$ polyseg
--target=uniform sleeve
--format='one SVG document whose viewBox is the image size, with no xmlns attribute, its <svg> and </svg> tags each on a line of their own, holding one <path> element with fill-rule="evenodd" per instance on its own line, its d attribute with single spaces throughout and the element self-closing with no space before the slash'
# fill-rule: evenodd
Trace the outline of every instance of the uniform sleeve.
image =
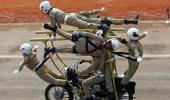
<svg viewBox="0 0 170 100">
<path fill-rule="evenodd" d="M 49 15 L 50 20 L 51 24 L 51 25 L 56 26 L 56 22 L 58 25 L 58 23 L 55 18 L 55 16 L 56 15 L 53 14 Z M 56 36 L 56 34 L 57 33 L 53 32 L 53 36 Z"/>
<path fill-rule="evenodd" d="M 57 20 L 56 22 L 55 15 L 54 14 L 50 14 L 49 16 L 51 24 L 51 25 L 56 26 Z"/>
<path fill-rule="evenodd" d="M 97 40 L 102 39 L 100 37 L 95 34 L 86 32 L 80 33 L 82 35 L 80 36 L 88 37 L 92 39 Z"/>
<path fill-rule="evenodd" d="M 119 37 L 121 38 L 117 38 L 119 42 L 123 43 L 121 44 L 127 45 L 128 41 L 124 38 Z"/>
<path fill-rule="evenodd" d="M 56 33 L 66 39 L 71 40 L 72 40 L 72 34 L 69 33 L 62 30 L 58 28 L 56 31 Z"/>
<path fill-rule="evenodd" d="M 124 24 L 124 19 L 112 19 L 112 24 L 116 25 L 120 25 Z"/>
<path fill-rule="evenodd" d="M 143 33 L 139 36 L 138 40 L 140 40 L 146 37 L 147 36 Z"/>
<path fill-rule="evenodd" d="M 26 63 L 27 63 L 28 59 L 27 57 L 24 57 L 20 62 L 18 66 L 19 71 L 21 71 Z"/>
</svg>

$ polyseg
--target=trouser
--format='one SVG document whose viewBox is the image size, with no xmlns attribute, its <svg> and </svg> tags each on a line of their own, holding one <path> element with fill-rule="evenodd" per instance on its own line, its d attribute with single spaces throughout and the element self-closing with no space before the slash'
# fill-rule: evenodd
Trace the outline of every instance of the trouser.
<svg viewBox="0 0 170 100">
<path fill-rule="evenodd" d="M 101 77 L 95 75 L 91 77 L 90 76 L 87 80 L 86 78 L 82 83 L 82 86 L 85 94 L 86 96 L 90 96 L 91 92 L 90 91 L 90 86 L 92 86 L 93 85 L 101 82 L 104 81 L 104 77 L 105 76 Z"/>
<path fill-rule="evenodd" d="M 139 64 L 139 62 L 135 62 L 135 61 L 128 60 L 129 66 L 129 67 L 124 74 L 124 77 L 121 82 L 122 85 L 127 85 L 130 80 L 133 76 L 138 68 Z"/>
<path fill-rule="evenodd" d="M 91 86 L 100 82 L 104 81 L 104 76 L 100 77 L 101 76 L 96 76 L 96 73 L 99 69 L 102 73 L 102 75 L 104 71 L 103 70 L 105 69 L 101 68 L 105 66 L 103 65 L 102 67 L 103 62 L 101 61 L 105 61 L 103 57 L 104 56 L 99 56 L 97 57 L 93 57 L 92 63 L 88 68 L 84 70 L 79 73 L 80 74 L 86 73 L 93 72 L 95 75 L 84 80 L 83 79 L 82 86 L 84 91 L 87 96 L 91 95 L 90 94 L 90 86 Z"/>
<path fill-rule="evenodd" d="M 92 15 L 96 15 L 97 13 L 101 13 L 102 12 L 101 9 L 93 9 L 95 10 L 83 11 L 79 12 L 78 14 L 82 16 L 89 17 Z"/>
<path fill-rule="evenodd" d="M 58 75 L 54 73 L 48 68 L 46 66 L 42 66 L 41 68 L 36 71 L 36 73 L 40 78 L 46 82 L 48 82 L 48 83 L 57 85 L 61 86 L 65 86 L 67 82 L 67 81 L 63 79 L 65 78 L 61 75 Z"/>
<path fill-rule="evenodd" d="M 92 20 L 87 18 L 80 15 L 77 15 L 73 13 L 74 14 L 69 14 L 65 16 L 65 21 L 64 19 L 65 24 L 77 27 L 83 29 L 97 29 L 99 25 L 97 24 L 92 23 Z"/>
<path fill-rule="evenodd" d="M 111 65 L 110 67 L 109 64 L 106 64 L 105 69 L 105 75 L 106 87 L 109 92 L 114 92 L 114 88 L 113 85 L 114 87 L 112 79 L 115 79 L 111 76 L 113 75 L 113 70 L 110 69 Z M 112 66 L 113 68 L 116 67 L 116 62 L 114 61 L 116 60 L 112 61 Z"/>
</svg>

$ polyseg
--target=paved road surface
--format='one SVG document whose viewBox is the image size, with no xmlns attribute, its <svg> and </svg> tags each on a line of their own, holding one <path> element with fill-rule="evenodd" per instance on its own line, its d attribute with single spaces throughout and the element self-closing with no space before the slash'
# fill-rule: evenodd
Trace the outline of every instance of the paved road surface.
<svg viewBox="0 0 170 100">
<path fill-rule="evenodd" d="M 14 69 L 16 69 L 18 62 L 19 64 L 20 57 L 14 57 L 10 58 L 6 57 L 0 57 L 0 95 L 0 100 L 44 100 L 44 90 L 47 84 L 41 80 L 32 72 L 25 68 L 24 68 L 22 72 L 17 75 L 15 75 L 12 73 Z M 170 59 L 169 57 L 158 57 L 154 58 L 145 58 L 133 79 L 137 82 L 136 90 L 136 94 L 137 98 L 134 100 L 169 100 L 170 96 L 170 67 L 169 63 Z M 34 36 L 34 32 L 38 30 L 42 30 L 41 24 L 10 24 L 12 25 L 5 24 L 0 25 L 0 56 L 7 55 L 19 55 L 19 47 L 21 43 L 29 42 L 29 39 L 33 37 L 45 37 L 47 36 L 35 35 Z M 148 37 L 142 40 L 143 45 L 145 50 L 144 54 L 151 55 L 151 54 L 155 55 L 163 55 L 170 54 L 170 26 L 164 24 L 158 23 L 140 23 L 137 27 L 139 27 L 142 31 L 147 30 L 151 31 Z M 124 72 L 127 67 L 127 61 L 124 59 L 118 59 L 117 62 L 118 72 L 120 73 Z M 42 49 L 43 45 L 40 43 L 32 43 L 40 45 L 40 48 L 38 54 L 39 58 L 42 59 L 43 50 Z M 69 65 L 73 65 L 77 60 L 73 59 L 65 59 L 64 61 Z M 68 54 L 63 54 L 59 56 L 61 56 L 64 58 L 78 58 L 74 55 Z M 72 44 L 69 42 L 57 42 L 56 45 L 67 44 Z M 49 68 L 55 69 L 48 61 L 48 65 L 52 67 Z M 126 31 L 128 27 L 136 27 L 135 26 L 125 26 Z M 72 29 L 72 27 L 68 27 L 64 26 L 66 28 Z M 123 46 L 122 50 L 126 50 Z M 124 36 L 126 36 L 122 33 L 119 33 Z M 120 25 L 116 27 L 121 27 Z"/>
</svg>

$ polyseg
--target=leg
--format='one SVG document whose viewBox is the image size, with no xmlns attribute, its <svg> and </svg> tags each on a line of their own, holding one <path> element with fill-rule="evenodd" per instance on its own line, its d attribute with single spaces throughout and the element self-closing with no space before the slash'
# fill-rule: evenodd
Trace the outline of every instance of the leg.
<svg viewBox="0 0 170 100">
<path fill-rule="evenodd" d="M 99 65 L 99 61 L 100 61 L 99 57 L 93 57 L 92 62 L 92 64 L 86 69 L 78 73 L 81 74 L 92 72 L 94 73 L 94 71 Z"/>
<path fill-rule="evenodd" d="M 103 6 L 102 8 L 98 9 L 91 10 L 87 11 L 82 11 L 77 14 L 87 17 L 89 17 L 91 15 L 96 15 L 94 14 L 100 13 L 106 10 L 105 9 Z"/>
<path fill-rule="evenodd" d="M 44 66 L 42 67 L 36 71 L 36 74 L 43 80 L 51 84 L 60 85 L 61 86 L 65 86 L 67 82 L 66 80 L 62 79 L 58 79 L 54 77 L 51 75 L 50 75 L 49 71 L 50 73 L 49 69 L 50 70 L 47 66 Z"/>
<path fill-rule="evenodd" d="M 130 61 L 129 59 L 129 67 L 126 72 L 123 79 L 122 78 L 121 84 L 125 85 L 128 84 L 129 81 L 133 76 L 138 68 L 139 64 L 138 62 Z"/>
<path fill-rule="evenodd" d="M 66 15 L 65 22 L 68 26 L 69 25 L 77 27 L 83 29 L 97 29 L 98 27 L 98 25 L 97 24 L 89 23 L 77 17 L 77 15 L 73 14 L 69 14 L 71 15 Z"/>
<path fill-rule="evenodd" d="M 48 70 L 49 75 L 50 75 L 57 79 L 64 79 L 63 75 L 59 74 L 56 74 L 50 70 Z"/>
<path fill-rule="evenodd" d="M 104 77 L 101 77 L 93 76 L 83 81 L 82 84 L 83 89 L 86 95 L 86 96 L 90 96 L 90 88 L 89 90 L 90 86 L 92 86 L 93 85 L 101 82 L 104 81 Z"/>
<path fill-rule="evenodd" d="M 66 86 L 66 82 L 67 83 L 64 79 L 57 79 L 52 76 L 48 73 L 43 73 L 45 74 L 38 74 L 39 77 L 43 80 L 51 84 L 53 84 L 61 86 Z"/>
</svg>

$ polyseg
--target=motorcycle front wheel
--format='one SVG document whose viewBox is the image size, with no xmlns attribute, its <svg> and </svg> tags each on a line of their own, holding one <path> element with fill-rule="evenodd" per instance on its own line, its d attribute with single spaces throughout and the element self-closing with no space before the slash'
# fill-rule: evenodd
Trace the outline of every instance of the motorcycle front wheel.
<svg viewBox="0 0 170 100">
<path fill-rule="evenodd" d="M 45 96 L 46 100 L 73 100 L 73 95 L 72 91 L 68 91 L 70 90 L 63 88 L 65 87 L 54 85 L 55 84 L 50 84 L 46 87 L 45 92 Z"/>
</svg>

